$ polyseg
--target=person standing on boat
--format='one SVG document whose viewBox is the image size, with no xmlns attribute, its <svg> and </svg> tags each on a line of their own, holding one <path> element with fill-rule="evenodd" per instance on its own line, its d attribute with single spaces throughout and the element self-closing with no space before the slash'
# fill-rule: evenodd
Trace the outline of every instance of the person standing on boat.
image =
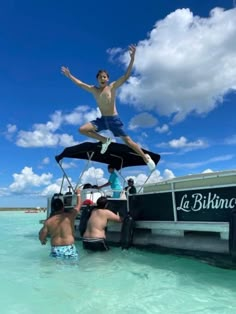
<svg viewBox="0 0 236 314">
<path fill-rule="evenodd" d="M 128 186 L 125 187 L 126 195 L 128 191 L 129 194 L 136 194 L 136 187 L 134 185 L 134 180 L 131 178 L 129 178 L 127 182 L 128 182 Z"/>
<path fill-rule="evenodd" d="M 80 127 L 79 132 L 84 135 L 102 142 L 101 154 L 104 154 L 112 140 L 111 138 L 107 138 L 99 134 L 100 131 L 105 130 L 110 130 L 115 137 L 119 137 L 140 156 L 142 157 L 144 161 L 148 166 L 150 171 L 154 171 L 156 167 L 154 162 L 148 154 L 144 154 L 143 150 L 127 135 L 123 129 L 123 124 L 118 115 L 115 99 L 116 99 L 116 91 L 121 85 L 125 83 L 130 76 L 134 61 L 136 49 L 134 45 L 129 46 L 130 62 L 124 75 L 117 80 L 109 84 L 109 73 L 105 70 L 99 70 L 96 76 L 99 86 L 89 85 L 83 82 L 71 74 L 69 68 L 62 66 L 61 71 L 64 75 L 77 85 L 93 95 L 101 112 L 102 116 Z"/>
<path fill-rule="evenodd" d="M 100 186 L 98 186 L 98 189 L 100 189 L 104 187 L 111 186 L 113 193 L 112 197 L 115 198 L 120 198 L 121 193 L 123 189 L 118 175 L 115 170 L 115 167 L 111 165 L 108 165 L 108 171 L 110 174 L 110 178 L 109 176 L 108 182 Z"/>
<path fill-rule="evenodd" d="M 78 258 L 78 253 L 75 246 L 74 231 L 74 225 L 76 217 L 79 213 L 81 206 L 81 202 L 80 191 L 78 188 L 76 192 L 77 196 L 77 204 L 71 211 L 67 212 L 64 211 L 64 204 L 60 198 L 54 199 L 52 203 L 52 213 L 49 218 L 45 221 L 44 225 L 39 232 L 39 239 L 42 245 L 45 245 L 47 241 L 47 237 L 50 236 L 51 240 L 51 251 L 50 256 L 58 258 Z"/>
<path fill-rule="evenodd" d="M 114 213 L 107 208 L 107 198 L 103 196 L 97 199 L 97 207 L 93 209 L 87 223 L 86 229 L 82 239 L 83 243 L 83 248 L 88 250 L 95 251 L 105 251 L 109 250 L 109 246 L 106 242 L 106 235 L 105 230 L 107 226 L 108 221 L 119 222 L 123 222 L 119 215 Z"/>
</svg>

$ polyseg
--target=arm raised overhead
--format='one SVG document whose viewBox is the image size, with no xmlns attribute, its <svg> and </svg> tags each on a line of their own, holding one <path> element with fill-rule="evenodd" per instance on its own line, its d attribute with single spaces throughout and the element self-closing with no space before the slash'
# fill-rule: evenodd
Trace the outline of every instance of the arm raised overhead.
<svg viewBox="0 0 236 314">
<path fill-rule="evenodd" d="M 126 71 L 124 75 L 117 80 L 111 83 L 111 87 L 116 89 L 117 88 L 119 87 L 130 77 L 132 69 L 134 62 L 136 49 L 135 45 L 131 45 L 129 48 L 130 58 L 130 62 Z"/>
<path fill-rule="evenodd" d="M 77 78 L 71 74 L 69 68 L 67 67 L 62 66 L 61 69 L 62 74 L 64 75 L 77 85 L 83 89 L 89 92 L 93 93 L 95 90 L 95 86 L 87 84 Z"/>
</svg>

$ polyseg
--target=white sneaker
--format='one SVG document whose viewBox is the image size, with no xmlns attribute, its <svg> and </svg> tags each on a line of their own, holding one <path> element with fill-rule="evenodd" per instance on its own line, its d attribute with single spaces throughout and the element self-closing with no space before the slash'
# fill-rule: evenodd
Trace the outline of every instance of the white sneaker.
<svg viewBox="0 0 236 314">
<path fill-rule="evenodd" d="M 107 138 L 105 143 L 102 144 L 102 147 L 100 153 L 103 154 L 106 152 L 108 147 L 112 141 L 112 139 L 111 138 Z"/>
<path fill-rule="evenodd" d="M 148 167 L 151 172 L 155 170 L 156 168 L 156 166 L 154 162 L 148 154 L 145 155 L 147 159 L 148 159 L 147 164 Z"/>
</svg>

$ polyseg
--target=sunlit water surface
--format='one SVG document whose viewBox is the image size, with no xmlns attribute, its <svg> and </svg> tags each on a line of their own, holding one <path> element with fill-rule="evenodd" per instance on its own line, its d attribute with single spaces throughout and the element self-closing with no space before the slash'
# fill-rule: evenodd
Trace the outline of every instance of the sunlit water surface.
<svg viewBox="0 0 236 314">
<path fill-rule="evenodd" d="M 45 218 L 45 213 L 33 214 L 28 214 L 21 212 L 0 212 L 0 234 L 1 238 L 0 259 L 0 314 L 31 314 L 36 313 L 55 314 L 70 314 L 77 313 L 90 314 L 122 313 L 126 314 L 179 313 L 215 313 L 236 313 L 236 270 L 227 270 L 211 266 L 198 260 L 166 254 L 151 253 L 134 249 L 123 251 L 119 248 L 112 248 L 110 252 L 100 253 L 88 253 L 82 249 L 80 242 L 76 243 L 80 253 L 79 261 L 59 261 L 49 257 L 49 244 L 42 247 L 38 240 L 38 232 L 41 226 L 39 220 Z"/>
</svg>

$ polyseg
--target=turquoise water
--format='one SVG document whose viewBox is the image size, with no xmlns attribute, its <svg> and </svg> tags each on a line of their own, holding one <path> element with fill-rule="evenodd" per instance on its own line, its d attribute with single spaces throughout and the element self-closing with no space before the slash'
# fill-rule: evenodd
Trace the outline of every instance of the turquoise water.
<svg viewBox="0 0 236 314">
<path fill-rule="evenodd" d="M 216 268 L 199 261 L 177 256 L 152 253 L 131 249 L 127 251 L 122 251 L 118 248 L 114 248 L 110 251 L 105 253 L 88 253 L 83 251 L 79 242 L 76 244 L 80 251 L 80 258 L 79 262 L 60 261 L 49 258 L 49 245 L 41 246 L 38 240 L 39 220 L 45 217 L 45 213 L 35 214 L 27 214 L 20 212 L 0 212 L 0 236 L 1 240 L 0 257 L 0 314 L 7 314 L 56 314 L 71 314 L 75 313 L 94 314 L 122 313 L 126 314 L 161 313 L 196 313 L 207 314 L 214 313 L 227 314 L 236 313 L 236 271 Z"/>
</svg>

